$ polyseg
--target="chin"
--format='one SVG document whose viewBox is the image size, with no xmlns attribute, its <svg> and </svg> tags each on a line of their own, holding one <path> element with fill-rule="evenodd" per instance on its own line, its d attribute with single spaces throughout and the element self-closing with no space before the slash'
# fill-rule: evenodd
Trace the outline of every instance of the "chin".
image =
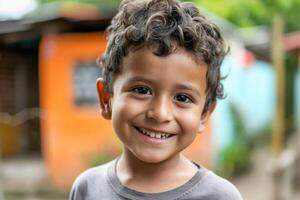
<svg viewBox="0 0 300 200">
<path fill-rule="evenodd" d="M 145 163 L 154 164 L 160 163 L 165 161 L 169 159 L 171 157 L 169 157 L 162 155 L 153 155 L 152 153 L 152 155 L 148 153 L 144 154 L 133 153 L 134 156 L 139 160 Z"/>
</svg>

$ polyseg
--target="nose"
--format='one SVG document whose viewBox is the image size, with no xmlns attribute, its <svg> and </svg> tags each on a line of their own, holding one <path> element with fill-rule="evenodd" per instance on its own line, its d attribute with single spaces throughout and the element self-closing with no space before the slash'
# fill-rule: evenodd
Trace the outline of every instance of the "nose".
<svg viewBox="0 0 300 200">
<path fill-rule="evenodd" d="M 158 98 L 154 98 L 149 107 L 146 113 L 146 117 L 149 119 L 151 119 L 159 123 L 165 123 L 171 121 L 172 117 L 172 104 L 168 99 L 167 97 L 156 97 Z"/>
</svg>

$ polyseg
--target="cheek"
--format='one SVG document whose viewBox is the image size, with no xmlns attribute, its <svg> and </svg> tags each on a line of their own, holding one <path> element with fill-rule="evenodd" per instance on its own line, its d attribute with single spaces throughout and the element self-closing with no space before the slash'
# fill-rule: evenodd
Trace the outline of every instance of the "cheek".
<svg viewBox="0 0 300 200">
<path fill-rule="evenodd" d="M 177 119 L 179 119 L 181 128 L 182 128 L 184 133 L 187 134 L 192 134 L 197 133 L 199 127 L 201 122 L 201 112 L 200 110 L 196 110 L 190 109 L 192 110 L 181 112 L 180 112 L 176 115 L 178 116 Z"/>
<path fill-rule="evenodd" d="M 125 121 L 129 121 L 133 119 L 135 117 L 143 112 L 145 108 L 145 105 L 139 101 L 129 98 L 124 97 L 124 98 L 115 99 L 115 100 L 112 107 L 112 117 L 113 123 L 121 123 Z"/>
<path fill-rule="evenodd" d="M 125 144 L 127 143 L 130 137 L 130 126 L 136 117 L 142 113 L 143 113 L 144 106 L 142 104 L 131 99 L 125 98 L 121 98 L 117 99 L 113 99 L 115 100 L 112 106 L 112 122 L 113 128 L 115 132 L 118 136 L 121 141 Z"/>
</svg>

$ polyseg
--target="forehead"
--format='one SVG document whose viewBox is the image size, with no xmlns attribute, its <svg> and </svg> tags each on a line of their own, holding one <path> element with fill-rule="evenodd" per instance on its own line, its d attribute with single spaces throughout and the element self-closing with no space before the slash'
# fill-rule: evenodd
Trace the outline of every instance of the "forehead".
<svg viewBox="0 0 300 200">
<path fill-rule="evenodd" d="M 157 55 L 157 51 L 156 46 L 146 47 L 148 46 L 142 46 L 144 47 L 134 48 L 129 48 L 129 52 L 127 56 L 123 58 L 122 66 L 125 68 L 134 63 L 135 62 L 142 62 L 146 60 L 149 62 L 149 61 L 154 62 L 157 60 L 164 61 L 167 63 L 171 63 L 177 60 L 181 60 L 183 64 L 183 62 L 187 61 L 193 64 L 194 66 L 194 64 L 207 68 L 207 64 L 200 58 L 199 58 L 191 52 L 187 50 L 182 48 L 178 48 L 168 55 Z M 178 59 L 175 58 L 177 57 Z"/>
</svg>

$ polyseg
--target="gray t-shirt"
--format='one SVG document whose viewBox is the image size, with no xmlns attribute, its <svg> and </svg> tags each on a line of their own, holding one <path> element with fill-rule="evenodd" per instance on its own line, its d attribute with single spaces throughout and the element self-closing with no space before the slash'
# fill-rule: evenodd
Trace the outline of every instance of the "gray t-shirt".
<svg viewBox="0 0 300 200">
<path fill-rule="evenodd" d="M 117 161 L 114 160 L 106 164 L 96 167 L 90 169 L 81 174 L 75 181 L 72 188 L 69 198 L 71 200 L 243 200 L 238 190 L 228 181 L 218 176 L 204 167 L 200 167 L 197 173 L 185 184 L 169 191 L 158 193 L 145 193 L 134 190 L 122 185 L 116 174 L 116 165 Z"/>
</svg>

